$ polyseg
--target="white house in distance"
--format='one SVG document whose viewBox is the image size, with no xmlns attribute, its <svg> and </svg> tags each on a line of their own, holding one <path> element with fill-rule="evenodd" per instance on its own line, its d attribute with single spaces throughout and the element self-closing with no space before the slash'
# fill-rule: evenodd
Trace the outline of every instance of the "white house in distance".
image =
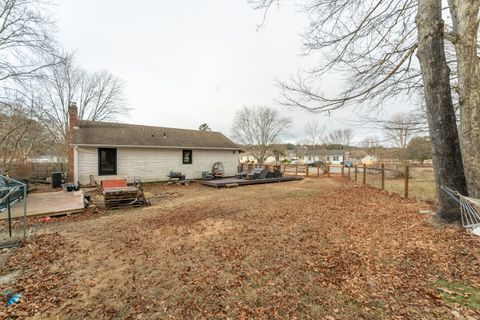
<svg viewBox="0 0 480 320">
<path fill-rule="evenodd" d="M 83 185 L 90 183 L 90 174 L 98 181 L 109 179 L 125 179 L 132 183 L 137 176 L 144 182 L 169 180 L 167 176 L 171 171 L 181 172 L 186 175 L 186 179 L 198 179 L 202 177 L 202 171 L 211 171 L 214 162 L 222 162 L 225 170 L 225 176 L 233 176 L 237 172 L 238 160 L 240 149 L 236 144 L 219 132 L 212 132 L 117 123 L 77 120 L 77 108 L 73 103 L 69 108 L 69 131 L 68 138 L 70 142 L 69 157 L 69 176 L 71 182 L 78 182 Z"/>
<path fill-rule="evenodd" d="M 318 151 L 313 154 L 312 155 L 312 151 L 308 151 L 303 158 L 303 163 L 308 164 L 315 163 L 313 162 L 320 161 L 332 164 L 342 164 L 345 159 L 345 152 L 342 150 L 327 150 L 323 149 Z"/>
</svg>

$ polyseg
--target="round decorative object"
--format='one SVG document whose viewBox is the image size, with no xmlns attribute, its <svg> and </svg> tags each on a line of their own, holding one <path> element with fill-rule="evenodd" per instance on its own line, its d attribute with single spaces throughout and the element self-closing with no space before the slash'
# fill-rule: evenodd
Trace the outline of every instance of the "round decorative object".
<svg viewBox="0 0 480 320">
<path fill-rule="evenodd" d="M 225 173 L 224 166 L 221 162 L 215 162 L 212 168 L 212 175 L 215 177 L 220 177 L 224 176 Z"/>
</svg>

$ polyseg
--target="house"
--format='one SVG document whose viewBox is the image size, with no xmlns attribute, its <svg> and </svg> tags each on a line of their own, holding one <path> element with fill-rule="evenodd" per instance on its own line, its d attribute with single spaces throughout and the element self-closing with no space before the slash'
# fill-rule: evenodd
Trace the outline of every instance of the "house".
<svg viewBox="0 0 480 320">
<path fill-rule="evenodd" d="M 266 154 L 271 154 L 265 158 L 264 163 L 264 164 L 268 164 L 270 165 L 275 164 L 287 158 L 286 157 L 286 156 L 282 154 L 276 153 L 275 155 L 275 151 L 270 150 L 266 152 L 268 153 Z M 258 162 L 256 158 L 249 152 L 242 152 L 239 156 L 239 162 L 242 164 L 257 164 Z"/>
<path fill-rule="evenodd" d="M 366 156 L 361 159 L 361 163 L 364 164 L 368 165 L 372 165 L 377 162 L 377 158 L 373 156 L 369 155 Z"/>
<path fill-rule="evenodd" d="M 212 132 L 117 123 L 77 120 L 77 108 L 73 103 L 69 108 L 69 181 L 84 184 L 90 184 L 90 174 L 98 181 L 106 179 L 124 178 L 129 182 L 133 182 L 135 177 L 139 177 L 142 182 L 169 180 L 167 176 L 171 171 L 182 172 L 189 179 L 198 179 L 202 177 L 202 171 L 211 171 L 214 162 L 222 162 L 225 170 L 225 176 L 232 176 L 237 172 L 238 158 L 240 149 L 236 144 L 219 132 Z"/>
<path fill-rule="evenodd" d="M 249 153 L 248 152 L 244 152 L 244 153 L 239 154 L 238 161 L 239 159 L 239 163 L 243 164 L 244 163 L 257 163 L 257 161 L 255 157 Z"/>
<path fill-rule="evenodd" d="M 319 161 L 332 164 L 342 164 L 345 159 L 345 154 L 344 150 L 329 150 L 324 149 L 313 152 L 311 150 L 307 151 L 303 158 L 303 164 L 310 164 Z"/>
</svg>

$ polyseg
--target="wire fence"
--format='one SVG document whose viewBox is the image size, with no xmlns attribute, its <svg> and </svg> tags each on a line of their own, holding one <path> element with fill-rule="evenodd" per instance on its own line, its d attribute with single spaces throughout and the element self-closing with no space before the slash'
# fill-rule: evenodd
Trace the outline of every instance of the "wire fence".
<svg viewBox="0 0 480 320">
<path fill-rule="evenodd" d="M 383 190 L 399 194 L 406 198 L 414 198 L 425 201 L 436 201 L 435 177 L 434 176 L 433 166 L 429 165 L 417 165 L 406 163 L 400 164 L 391 164 L 387 165 L 381 164 L 378 166 L 370 166 L 362 165 L 347 169 L 347 173 L 342 176 L 362 184 L 367 185 Z"/>
<path fill-rule="evenodd" d="M 330 176 L 338 176 L 343 177 L 355 182 L 402 195 L 407 198 L 414 198 L 425 201 L 436 201 L 436 195 L 434 171 L 432 165 L 412 164 L 414 163 L 405 162 L 371 165 L 359 165 L 348 167 L 341 165 L 328 165 L 324 168 L 314 167 L 298 164 L 285 164 L 279 165 L 281 172 L 286 175 L 302 176 L 312 178 Z M 248 172 L 258 167 L 264 167 L 272 171 L 275 165 L 243 164 L 241 170 Z"/>
</svg>

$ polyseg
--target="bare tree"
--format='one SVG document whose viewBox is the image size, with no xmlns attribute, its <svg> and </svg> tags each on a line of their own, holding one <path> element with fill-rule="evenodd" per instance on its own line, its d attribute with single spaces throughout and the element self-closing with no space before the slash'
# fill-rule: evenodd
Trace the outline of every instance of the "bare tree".
<svg viewBox="0 0 480 320">
<path fill-rule="evenodd" d="M 452 104 L 449 71 L 444 49 L 444 26 L 442 18 L 442 0 L 420 0 L 417 18 L 419 47 L 418 54 L 423 76 L 428 121 L 431 141 L 433 146 L 432 151 L 435 168 L 435 175 L 438 204 L 437 216 L 449 222 L 460 221 L 461 217 L 457 206 L 446 194 L 441 191 L 441 186 L 447 186 L 463 194 L 467 192 L 457 129 L 455 112 Z"/>
<path fill-rule="evenodd" d="M 363 149 L 370 155 L 376 156 L 378 150 L 381 146 L 381 145 L 377 136 L 367 136 L 362 139 L 361 143 L 360 143 Z"/>
<path fill-rule="evenodd" d="M 12 167 L 19 164 L 27 162 L 28 158 L 33 156 L 41 150 L 49 147 L 44 145 L 45 141 L 45 131 L 35 117 L 34 105 L 27 106 L 18 102 L 10 104 L 3 102 L 0 105 L 0 171 L 7 174 L 11 171 Z"/>
<path fill-rule="evenodd" d="M 321 53 L 328 58 L 325 63 L 288 82 L 280 83 L 285 105 L 304 108 L 315 111 L 331 111 L 350 103 L 367 103 L 379 105 L 389 98 L 403 92 L 410 95 L 423 89 L 424 85 L 432 86 L 425 90 L 426 107 L 430 134 L 432 140 L 437 186 L 447 183 L 461 192 L 466 191 L 462 185 L 466 174 L 470 194 L 480 196 L 480 162 L 478 158 L 480 151 L 480 96 L 477 89 L 480 84 L 480 60 L 478 56 L 478 17 L 480 1 L 448 0 L 448 10 L 442 10 L 442 0 L 420 1 L 416 0 L 396 1 L 347 1 L 314 0 L 303 7 L 310 20 L 309 26 L 304 34 L 304 48 L 306 54 Z M 344 71 L 350 75 L 342 93 L 332 97 L 325 96 L 318 88 L 318 83 L 326 73 L 333 70 Z M 461 165 L 462 155 L 458 151 L 458 129 L 452 126 L 453 101 L 451 87 L 459 95 L 460 111 L 460 141 L 465 167 L 465 175 Z M 252 0 L 254 7 L 265 11 L 280 0 Z M 445 203 L 440 203 L 438 212 L 440 216 L 454 208 Z M 440 202 L 446 201 L 438 187 L 437 196 Z M 418 48 L 421 68 L 414 58 Z M 434 82 L 432 72 L 442 72 Z M 428 57 L 428 48 L 435 52 L 434 57 Z M 454 163 L 459 170 L 448 171 Z M 444 18 L 451 21 L 451 25 L 444 25 Z M 444 37 L 452 45 L 443 45 Z M 425 51 L 420 53 L 420 39 Z M 430 16 L 429 10 L 435 10 L 435 14 Z M 422 23 L 424 34 L 419 32 Z M 425 36 L 436 33 L 429 39 Z M 449 67 L 454 73 L 447 72 Z M 449 86 L 447 90 L 440 86 Z M 441 93 L 447 94 L 441 98 Z M 436 107 L 435 102 L 441 104 Z"/>
<path fill-rule="evenodd" d="M 383 129 L 388 140 L 393 141 L 397 147 L 404 150 L 407 146 L 410 139 L 417 134 L 423 130 L 419 127 L 419 123 L 416 118 L 412 115 L 404 112 L 394 114 L 388 121 L 383 122 Z"/>
<path fill-rule="evenodd" d="M 385 1 L 372 0 L 362 1 L 348 1 L 314 0 L 301 2 L 299 6 L 309 20 L 308 26 L 303 34 L 303 54 L 307 55 L 320 54 L 325 62 L 309 70 L 305 70 L 286 82 L 279 82 L 282 92 L 284 105 L 299 107 L 316 111 L 331 111 L 350 103 L 367 103 L 380 104 L 385 100 L 402 92 L 415 91 L 422 87 L 420 70 L 413 58 L 417 45 L 415 19 L 417 0 L 397 1 L 393 0 Z M 321 89 L 321 81 L 331 70 L 349 77 L 343 86 L 344 90 L 335 95 L 326 95 Z M 267 12 L 273 5 L 279 4 L 281 0 L 249 0 L 253 7 Z"/>
<path fill-rule="evenodd" d="M 314 158 L 314 160 L 317 155 L 317 146 L 323 138 L 325 131 L 325 125 L 321 125 L 318 120 L 314 119 L 315 120 L 312 120 L 307 123 L 305 131 L 307 140 L 307 144 L 311 146 L 312 152 L 312 154 Z"/>
<path fill-rule="evenodd" d="M 77 105 L 79 118 L 85 120 L 102 121 L 115 119 L 117 116 L 128 114 L 129 108 L 126 102 L 123 81 L 106 71 L 90 73 L 75 65 L 74 60 L 72 56 L 68 56 L 63 63 L 51 66 L 44 71 L 43 76 L 40 81 L 40 86 L 42 91 L 38 95 L 41 110 L 44 115 L 43 119 L 49 123 L 52 135 L 58 136 L 60 140 L 65 140 L 68 123 L 68 106 L 71 101 L 75 101 Z"/>
<path fill-rule="evenodd" d="M 455 58 L 457 69 L 459 102 L 460 106 L 460 142 L 465 172 L 469 195 L 476 197 L 480 197 L 480 163 L 479 159 L 480 151 L 480 96 L 477 91 L 480 85 L 480 67 L 478 35 L 479 29 L 478 19 L 480 6 L 480 1 L 470 1 L 448 0 L 448 6 L 451 18 L 451 26 L 445 27 L 448 31 L 444 36 L 448 41 L 452 43 L 455 49 Z M 428 3 L 419 2 L 425 6 L 419 5 L 419 16 L 426 13 L 420 11 L 420 8 L 429 7 Z M 435 5 L 440 5 L 435 0 Z"/>
<path fill-rule="evenodd" d="M 41 69 L 54 64 L 58 63 L 61 59 L 54 54 L 56 45 L 56 42 L 53 36 L 55 33 L 55 25 L 53 21 L 46 12 L 48 4 L 41 0 L 0 0 L 0 86 L 3 88 L 11 88 L 16 86 L 16 82 L 21 81 L 36 74 Z"/>
<path fill-rule="evenodd" d="M 334 144 L 345 146 L 351 145 L 350 144 L 351 140 L 353 137 L 353 130 L 349 128 L 344 128 L 342 129 L 337 129 L 333 131 L 329 134 L 329 143 Z"/>
<path fill-rule="evenodd" d="M 291 122 L 288 118 L 281 117 L 277 111 L 268 107 L 244 107 L 236 113 L 233 121 L 232 132 L 235 140 L 242 144 L 252 156 L 256 159 L 259 164 L 263 164 L 270 154 L 272 145 L 277 142 L 280 137 L 288 128 Z"/>
</svg>

